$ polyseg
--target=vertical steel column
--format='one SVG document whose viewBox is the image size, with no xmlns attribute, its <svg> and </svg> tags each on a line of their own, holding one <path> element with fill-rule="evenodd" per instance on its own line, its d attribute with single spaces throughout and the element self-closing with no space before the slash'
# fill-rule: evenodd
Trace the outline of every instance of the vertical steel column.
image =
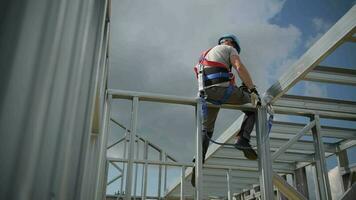
<svg viewBox="0 0 356 200">
<path fill-rule="evenodd" d="M 228 192 L 227 190 L 228 200 L 233 200 L 231 190 L 231 169 L 230 169 L 228 170 L 227 171 L 227 175 L 226 173 L 227 177 L 227 186 Z"/>
<path fill-rule="evenodd" d="M 312 129 L 313 138 L 314 142 L 315 150 L 315 158 L 316 174 L 317 180 L 316 182 L 318 187 L 320 198 L 322 200 L 331 200 L 330 186 L 329 184 L 328 173 L 326 165 L 324 147 L 322 139 L 320 121 L 319 115 L 311 116 L 311 120 L 315 120 L 316 124 Z"/>
<path fill-rule="evenodd" d="M 162 165 L 159 165 L 158 168 L 159 168 L 158 187 L 158 200 L 160 200 L 161 196 L 161 192 L 162 178 Z M 162 161 L 162 150 L 160 150 L 159 153 L 159 159 L 161 163 Z"/>
<path fill-rule="evenodd" d="M 122 164 L 123 164 L 122 174 L 121 181 L 120 189 L 120 193 L 123 194 L 123 193 L 124 177 L 126 169 L 126 163 L 123 162 Z M 126 153 L 127 155 L 126 151 L 127 153 L 127 137 L 128 131 L 126 128 L 125 130 L 124 143 L 123 158 L 125 159 L 127 158 Z"/>
<path fill-rule="evenodd" d="M 135 166 L 135 174 L 134 189 L 134 199 L 136 199 L 137 187 L 137 183 L 138 167 L 138 163 L 136 163 Z M 136 153 L 135 157 L 138 161 L 139 159 L 139 140 L 136 136 L 135 138 L 136 149 Z"/>
<path fill-rule="evenodd" d="M 128 200 L 130 200 L 132 195 L 132 176 L 133 166 L 134 146 L 134 142 L 136 134 L 137 126 L 137 125 L 138 105 L 139 101 L 138 97 L 134 97 L 132 103 L 132 107 L 131 124 L 131 128 L 129 146 L 128 156 L 127 173 L 126 177 L 125 198 Z"/>
<path fill-rule="evenodd" d="M 195 194 L 196 200 L 201 200 L 203 196 L 202 189 L 202 103 L 200 99 L 201 98 L 197 98 L 196 115 L 196 147 L 195 166 L 195 185 L 196 185 L 195 189 Z"/>
<path fill-rule="evenodd" d="M 340 176 L 339 176 L 343 194 L 348 189 L 348 185 L 349 179 L 347 175 L 341 173 L 345 170 L 340 170 L 343 169 L 347 169 L 349 165 L 349 159 L 348 161 L 347 151 L 345 150 L 341 150 L 343 151 L 338 151 L 336 154 L 339 170 Z"/>
<path fill-rule="evenodd" d="M 165 197 L 166 192 L 167 188 L 166 190 L 167 186 L 167 167 L 165 164 L 164 169 L 164 181 L 163 185 L 164 195 Z M 167 155 L 164 151 L 164 162 L 167 162 Z"/>
<path fill-rule="evenodd" d="M 270 148 L 268 135 L 267 112 L 266 106 L 262 106 L 257 109 L 256 132 L 258 152 L 259 159 L 258 160 L 260 176 L 260 184 L 262 200 L 269 200 L 274 199 L 274 195 L 272 179 L 272 164 L 270 152 Z"/>
<path fill-rule="evenodd" d="M 180 196 L 180 200 L 184 200 L 184 191 L 185 183 L 184 185 L 185 179 L 185 166 L 182 166 L 181 169 L 181 181 Z"/>
<path fill-rule="evenodd" d="M 145 161 L 143 168 L 143 183 L 141 191 L 142 191 L 142 200 L 145 200 L 147 195 L 147 178 L 148 166 L 146 162 Z M 145 141 L 144 152 L 144 160 L 147 161 L 148 157 L 148 143 L 149 142 Z"/>
<path fill-rule="evenodd" d="M 107 175 L 105 174 L 106 164 L 106 160 L 107 140 L 108 132 L 109 128 L 110 116 L 112 97 L 112 95 L 108 95 L 107 97 L 106 95 L 105 102 L 104 113 L 103 115 L 104 117 L 102 125 L 102 129 L 101 133 L 102 133 L 99 139 L 100 144 L 99 147 L 98 168 L 97 181 L 95 191 L 95 199 L 101 199 L 105 192 L 101 191 L 106 187 L 106 183 L 103 182 L 105 178 L 103 177 Z"/>
<path fill-rule="evenodd" d="M 309 196 L 308 187 L 306 172 L 305 166 L 301 168 L 295 170 L 295 184 L 298 191 L 306 197 L 308 197 Z"/>
</svg>

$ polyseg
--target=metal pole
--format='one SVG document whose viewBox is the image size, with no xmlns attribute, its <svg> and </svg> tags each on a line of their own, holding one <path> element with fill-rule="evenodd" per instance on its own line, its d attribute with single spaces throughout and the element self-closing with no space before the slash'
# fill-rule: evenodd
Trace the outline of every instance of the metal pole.
<svg viewBox="0 0 356 200">
<path fill-rule="evenodd" d="M 164 165 L 164 184 L 163 182 L 164 195 L 164 197 L 167 190 L 167 165 Z M 164 162 L 167 162 L 167 155 L 164 151 Z"/>
<path fill-rule="evenodd" d="M 125 197 L 127 200 L 130 200 L 132 196 L 132 179 L 133 165 L 134 145 L 134 140 L 136 135 L 137 125 L 138 105 L 139 102 L 138 97 L 133 97 L 132 106 L 131 126 L 130 138 L 129 145 L 128 159 L 129 159 L 127 166 L 127 174 L 126 178 Z"/>
<path fill-rule="evenodd" d="M 105 99 L 105 105 L 104 112 L 103 116 L 104 116 L 102 127 L 102 133 L 100 138 L 99 153 L 98 161 L 99 161 L 98 167 L 97 182 L 96 188 L 95 191 L 95 199 L 100 199 L 104 193 L 105 192 L 101 191 L 106 183 L 103 182 L 104 180 L 106 164 L 106 157 L 107 143 L 107 139 L 109 127 L 110 112 L 111 108 L 112 95 L 108 95 Z"/>
<path fill-rule="evenodd" d="M 306 171 L 305 167 L 301 167 L 303 168 L 296 169 L 295 172 L 295 182 L 297 190 L 301 193 L 306 197 L 310 196 L 309 195 L 308 189 L 308 185 Z"/>
<path fill-rule="evenodd" d="M 315 158 L 316 174 L 317 180 L 316 182 L 318 186 L 320 198 L 322 200 L 331 200 L 330 185 L 329 186 L 328 172 L 326 166 L 324 147 L 324 145 L 322 139 L 321 131 L 320 120 L 318 115 L 314 115 L 311 119 L 311 120 L 315 120 L 316 124 L 314 128 L 312 128 L 313 137 L 315 149 Z"/>
<path fill-rule="evenodd" d="M 274 194 L 272 180 L 272 162 L 270 152 L 270 148 L 268 134 L 267 114 L 267 110 L 266 106 L 262 106 L 257 109 L 256 133 L 258 150 L 259 160 L 258 160 L 260 176 L 260 184 L 262 200 L 269 200 L 274 199 Z"/>
<path fill-rule="evenodd" d="M 195 183 L 196 187 L 195 194 L 196 200 L 201 200 L 203 195 L 202 190 L 201 184 L 202 182 L 202 136 L 202 103 L 200 99 L 201 98 L 197 98 L 196 115 L 196 147 L 195 166 Z"/>
<path fill-rule="evenodd" d="M 146 162 L 145 162 L 143 167 L 144 171 L 143 176 L 143 185 L 141 190 L 143 191 L 142 194 L 142 200 L 145 200 L 146 199 L 147 191 L 147 176 L 148 166 L 147 161 L 148 157 L 148 143 L 149 142 L 145 141 L 144 152 L 144 159 Z"/>
<path fill-rule="evenodd" d="M 185 166 L 182 166 L 181 169 L 181 181 L 180 196 L 180 200 L 184 200 L 184 189 L 185 185 L 184 187 L 185 177 Z"/>
<path fill-rule="evenodd" d="M 343 192 L 347 191 L 348 187 L 348 184 L 349 180 L 348 176 L 342 173 L 346 169 L 348 168 L 349 164 L 348 156 L 347 155 L 347 151 L 345 150 L 343 150 L 336 153 L 336 155 L 338 164 L 339 172 L 340 175 L 339 175 L 342 191 Z"/>
<path fill-rule="evenodd" d="M 160 200 L 161 196 L 161 190 L 162 174 L 162 167 L 160 164 L 158 167 L 159 171 L 158 184 L 158 200 Z M 162 151 L 159 151 L 159 159 L 162 163 Z"/>
<path fill-rule="evenodd" d="M 123 194 L 123 193 L 124 177 L 126 169 L 126 163 L 121 163 L 123 164 L 122 175 L 120 189 L 120 193 Z M 123 158 L 126 159 L 126 155 L 127 143 L 127 136 L 128 130 L 126 129 L 124 141 L 124 147 L 123 154 Z"/>
<path fill-rule="evenodd" d="M 138 164 L 135 164 L 135 174 L 134 189 L 134 199 L 136 199 L 137 193 L 136 195 L 137 187 L 137 182 L 138 168 Z M 135 137 L 136 149 L 136 159 L 139 160 L 139 139 L 138 141 L 137 137 Z"/>
<path fill-rule="evenodd" d="M 231 186 L 231 172 L 232 170 L 230 169 L 228 170 L 227 171 L 227 181 L 228 195 L 228 200 L 234 200 L 232 199 Z"/>
</svg>

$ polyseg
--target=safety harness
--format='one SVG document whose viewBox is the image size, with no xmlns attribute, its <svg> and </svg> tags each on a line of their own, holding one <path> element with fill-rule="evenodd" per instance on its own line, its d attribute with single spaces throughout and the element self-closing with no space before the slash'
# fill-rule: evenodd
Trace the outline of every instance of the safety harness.
<svg viewBox="0 0 356 200">
<path fill-rule="evenodd" d="M 199 82 L 199 73 L 203 73 L 202 74 L 203 81 L 202 79 L 203 88 L 199 89 L 200 90 L 207 86 L 225 82 L 229 82 L 229 85 L 225 91 L 224 95 L 223 96 L 220 100 L 215 100 L 207 98 L 205 99 L 209 102 L 216 105 L 220 105 L 225 103 L 230 97 L 233 91 L 233 88 L 235 84 L 235 78 L 232 72 L 231 71 L 231 67 L 226 66 L 224 63 L 217 62 L 213 61 L 210 61 L 206 59 L 206 55 L 208 54 L 211 49 L 207 49 L 209 50 L 203 52 L 200 57 L 199 62 L 194 68 L 195 73 L 198 80 Z"/>
</svg>

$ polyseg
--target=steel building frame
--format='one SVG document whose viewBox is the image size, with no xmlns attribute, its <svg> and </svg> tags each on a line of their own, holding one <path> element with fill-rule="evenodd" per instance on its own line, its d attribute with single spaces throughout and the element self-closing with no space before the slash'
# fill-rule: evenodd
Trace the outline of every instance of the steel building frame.
<svg viewBox="0 0 356 200">
<path fill-rule="evenodd" d="M 121 177 L 125 177 L 125 196 L 119 196 L 128 199 L 137 198 L 146 199 L 145 191 L 141 197 L 134 197 L 132 184 L 136 182 L 134 164 L 165 166 L 178 166 L 181 173 L 176 185 L 164 191 L 164 195 L 150 198 L 182 199 L 187 198 L 205 199 L 212 195 L 231 200 L 233 198 L 248 199 L 246 192 L 265 199 L 274 198 L 274 191 L 293 199 L 304 199 L 307 195 L 305 167 L 316 166 L 317 191 L 320 199 L 330 199 L 330 187 L 325 165 L 325 157 L 332 155 L 337 155 L 341 175 L 340 179 L 346 196 L 348 191 L 355 191 L 355 185 L 350 189 L 349 166 L 346 149 L 356 145 L 356 130 L 348 128 L 320 126 L 321 118 L 356 121 L 355 102 L 331 99 L 286 95 L 287 91 L 300 81 L 313 81 L 355 86 L 355 70 L 319 65 L 322 61 L 344 42 L 355 42 L 356 6 L 354 6 L 292 66 L 290 70 L 268 89 L 263 99 L 265 104 L 258 110 L 258 123 L 251 139 L 252 145 L 257 145 L 260 157 L 258 163 L 246 160 L 240 152 L 228 147 L 213 145 L 209 147 L 205 164 L 201 164 L 199 125 L 197 129 L 197 187 L 194 191 L 187 182 L 193 167 L 192 163 L 177 162 L 170 158 L 161 161 L 147 160 L 147 153 L 142 160 L 134 158 L 134 145 L 137 134 L 138 112 L 140 102 L 145 101 L 184 105 L 191 107 L 196 114 L 196 124 L 201 122 L 196 98 L 107 89 L 107 80 L 110 62 L 110 0 L 65 0 L 52 2 L 44 0 L 14 0 L 0 2 L 1 17 L 1 34 L 0 43 L 3 51 L 0 55 L 1 66 L 6 66 L 0 75 L 1 103 L 0 124 L 1 136 L 0 145 L 0 177 L 1 181 L 0 199 L 104 199 L 107 184 L 117 178 L 106 180 L 110 165 L 119 168 L 124 172 Z M 112 102 L 118 99 L 128 99 L 132 101 L 132 113 L 130 130 L 127 134 L 127 158 L 107 158 L 108 136 L 110 128 Z M 303 124 L 284 122 L 274 122 L 271 134 L 267 137 L 267 117 L 266 104 L 272 104 L 276 113 L 280 114 L 304 116 L 310 119 L 309 124 Z M 221 142 L 232 142 L 234 134 L 238 131 L 242 121 L 240 116 L 217 140 Z M 237 106 L 224 104 L 221 108 L 240 110 L 255 110 L 251 105 Z M 321 141 L 325 136 L 339 138 L 334 144 Z M 284 180 L 284 175 L 291 176 L 295 182 L 294 187 Z M 313 141 L 300 140 L 301 135 L 312 135 Z M 116 162 L 126 163 L 125 171 L 114 164 Z M 147 189 L 146 178 L 141 188 Z M 147 177 L 147 166 L 143 174 Z"/>
<path fill-rule="evenodd" d="M 109 158 L 109 161 L 125 162 L 129 168 L 133 169 L 133 163 L 139 163 L 164 166 L 180 166 L 182 172 L 177 184 L 165 194 L 165 198 L 174 198 L 178 188 L 180 199 L 187 197 L 185 193 L 190 193 L 190 198 L 201 199 L 210 197 L 205 193 L 208 191 L 216 195 L 230 199 L 234 196 L 241 199 L 244 190 L 255 184 L 260 184 L 260 192 L 258 192 L 262 199 L 274 199 L 274 184 L 280 194 L 292 199 L 308 199 L 307 189 L 302 184 L 297 182 L 295 187 L 291 186 L 279 174 L 292 174 L 297 181 L 305 181 L 305 166 L 312 164 L 316 168 L 317 190 L 320 199 L 331 199 L 330 188 L 325 161 L 326 157 L 335 154 L 342 160 L 339 163 L 340 167 L 347 162 L 345 155 L 346 149 L 356 145 L 356 130 L 346 128 L 321 126 L 320 118 L 356 121 L 355 102 L 341 100 L 298 96 L 284 94 L 298 82 L 303 80 L 355 86 L 356 71 L 347 69 L 318 65 L 322 61 L 344 42 L 354 42 L 356 29 L 356 6 L 354 6 L 289 69 L 290 70 L 268 89 L 263 99 L 263 106 L 258 109 L 258 119 L 256 123 L 256 129 L 252 136 L 251 142 L 257 145 L 260 158 L 257 164 L 244 159 L 242 155 L 230 148 L 218 146 L 214 144 L 210 146 L 207 154 L 206 163 L 202 167 L 201 156 L 200 126 L 197 126 L 196 142 L 197 142 L 196 156 L 198 160 L 197 165 L 196 182 L 197 186 L 192 196 L 193 191 L 185 181 L 190 176 L 193 165 L 188 163 L 136 160 L 131 155 L 126 159 L 117 159 Z M 140 102 L 145 101 L 193 106 L 196 113 L 196 124 L 200 124 L 199 101 L 193 98 L 109 89 L 108 93 L 110 101 L 117 99 L 127 99 L 132 100 L 132 117 L 129 156 L 133 153 L 133 138 L 136 133 L 138 107 Z M 267 104 L 272 104 L 276 114 L 281 114 L 303 116 L 310 119 L 309 124 L 302 124 L 283 122 L 275 122 L 269 138 L 267 127 Z M 242 116 L 217 139 L 221 142 L 231 142 L 233 136 L 240 126 L 242 121 Z M 126 186 L 126 199 L 133 198 L 131 191 L 132 179 L 132 171 L 127 173 Z M 237 106 L 233 105 L 223 105 L 220 107 L 228 109 L 249 110 L 255 109 L 250 105 Z M 336 143 L 326 143 L 321 140 L 325 136 L 341 139 Z M 312 142 L 299 139 L 306 134 L 311 134 L 313 138 Z M 259 179 L 252 178 L 259 174 Z M 240 181 L 233 181 L 235 176 Z M 243 176 L 250 177 L 244 181 Z M 203 183 L 201 178 L 206 178 Z M 219 186 L 224 183 L 227 186 Z M 143 195 L 142 200 L 147 198 Z"/>
</svg>

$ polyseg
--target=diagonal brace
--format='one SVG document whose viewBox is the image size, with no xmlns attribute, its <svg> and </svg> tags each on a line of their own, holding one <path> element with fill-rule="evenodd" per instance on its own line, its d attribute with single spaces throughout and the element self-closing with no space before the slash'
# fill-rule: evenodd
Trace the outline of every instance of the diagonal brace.
<svg viewBox="0 0 356 200">
<path fill-rule="evenodd" d="M 313 120 L 307 125 L 298 133 L 286 143 L 279 148 L 276 152 L 275 151 L 271 157 L 273 162 L 279 155 L 280 155 L 285 152 L 288 148 L 296 142 L 305 134 L 312 128 L 315 126 L 315 120 Z"/>
</svg>

